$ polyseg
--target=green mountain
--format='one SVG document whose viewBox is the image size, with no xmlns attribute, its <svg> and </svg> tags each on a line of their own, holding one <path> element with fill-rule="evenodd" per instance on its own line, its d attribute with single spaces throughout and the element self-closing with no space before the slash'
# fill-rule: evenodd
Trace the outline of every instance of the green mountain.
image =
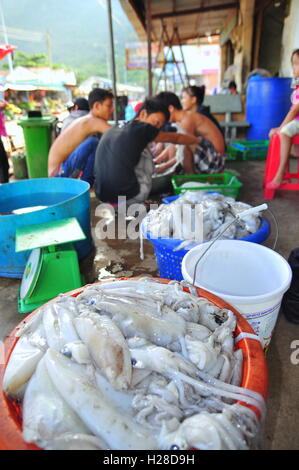
<svg viewBox="0 0 299 470">
<path fill-rule="evenodd" d="M 53 64 L 63 64 L 68 67 L 74 69 L 81 80 L 91 75 L 100 75 L 109 76 L 110 64 L 108 16 L 106 5 L 106 0 L 1 0 L 5 23 L 8 29 L 8 37 L 9 43 L 16 45 L 19 51 L 30 54 L 51 52 Z M 142 72 L 125 71 L 125 46 L 127 42 L 138 40 L 137 36 L 117 0 L 112 0 L 113 27 L 117 70 L 117 79 L 121 82 L 140 83 L 146 75 Z M 42 39 L 38 42 L 28 40 L 28 35 L 27 31 L 36 31 L 42 33 Z M 12 28 L 24 30 L 24 39 L 19 39 L 14 36 Z M 46 36 L 47 30 L 49 32 L 50 42 L 50 49 L 47 45 Z M 4 37 L 2 33 L 0 42 L 4 42 Z"/>
</svg>

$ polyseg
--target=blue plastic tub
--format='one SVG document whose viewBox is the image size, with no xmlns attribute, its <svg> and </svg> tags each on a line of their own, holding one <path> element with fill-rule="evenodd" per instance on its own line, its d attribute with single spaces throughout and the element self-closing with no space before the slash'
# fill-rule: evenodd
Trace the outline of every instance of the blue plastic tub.
<svg viewBox="0 0 299 470">
<path fill-rule="evenodd" d="M 80 259 L 84 258 L 91 250 L 93 246 L 90 222 L 90 185 L 84 181 L 68 178 L 37 178 L 0 185 L 0 215 L 0 230 L 1 237 L 0 252 L 0 276 L 21 278 L 29 255 L 30 251 L 15 253 L 15 237 L 17 227 L 25 226 L 72 217 L 76 217 L 82 228 L 87 238 L 74 244 Z M 9 214 L 12 210 L 35 206 L 47 206 L 46 208 L 22 214 Z"/>
<path fill-rule="evenodd" d="M 181 266 L 183 258 L 192 247 L 196 246 L 196 244 L 189 245 L 188 250 L 184 249 L 177 251 L 173 251 L 175 247 L 182 243 L 182 240 L 167 238 L 152 238 L 148 233 L 144 236 L 153 244 L 160 277 L 175 280 L 182 280 L 183 278 L 181 271 Z M 270 225 L 267 219 L 261 218 L 262 223 L 258 231 L 246 237 L 237 240 L 241 240 L 260 244 L 266 240 L 270 233 Z"/>
</svg>

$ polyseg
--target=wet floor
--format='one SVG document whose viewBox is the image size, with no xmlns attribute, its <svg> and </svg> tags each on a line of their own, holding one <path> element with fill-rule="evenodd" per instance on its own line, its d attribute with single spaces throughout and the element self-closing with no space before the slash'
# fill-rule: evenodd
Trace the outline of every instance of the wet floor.
<svg viewBox="0 0 299 470">
<path fill-rule="evenodd" d="M 267 416 L 263 431 L 262 449 L 280 450 L 278 449 L 294 450 L 299 448 L 299 435 L 298 431 L 299 415 L 299 396 L 298 392 L 299 374 L 299 365 L 292 363 L 291 356 L 294 351 L 291 346 L 295 339 L 299 342 L 299 326 L 290 323 L 280 314 L 267 356 L 267 360 L 269 371 L 269 391 Z M 93 252 L 79 264 L 87 284 L 100 280 L 141 275 L 158 275 L 153 247 L 146 239 L 144 242 L 144 259 L 140 260 L 140 249 L 138 236 L 135 240 L 125 239 L 102 240 L 98 238 L 96 228 L 101 219 L 96 214 L 96 209 L 99 204 L 93 194 L 91 200 L 92 229 L 95 246 Z M 287 258 L 291 250 L 299 246 L 299 220 L 298 216 L 299 192 L 285 192 L 279 192 L 273 201 L 269 201 L 269 205 L 277 220 L 279 228 L 278 240 L 276 250 L 283 256 Z M 253 205 L 264 203 L 262 185 L 264 162 L 254 161 L 245 162 L 228 162 L 227 166 L 241 173 L 240 179 L 243 183 L 238 199 Z M 0 340 L 4 337 L 25 317 L 17 312 L 17 297 L 20 280 L 0 278 Z M 269 238 L 264 244 L 272 248 L 275 241 L 275 226 L 270 216 L 272 232 Z M 159 199 L 154 195 L 153 200 Z"/>
</svg>

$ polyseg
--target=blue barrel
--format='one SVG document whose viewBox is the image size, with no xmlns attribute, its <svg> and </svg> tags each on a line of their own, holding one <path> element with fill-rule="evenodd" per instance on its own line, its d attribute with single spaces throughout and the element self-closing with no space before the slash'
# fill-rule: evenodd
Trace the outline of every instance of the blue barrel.
<svg viewBox="0 0 299 470">
<path fill-rule="evenodd" d="M 37 178 L 0 185 L 0 231 L 1 235 L 0 254 L 0 277 L 8 277 L 21 278 L 29 255 L 30 251 L 15 253 L 15 239 L 17 227 L 32 225 L 72 217 L 76 217 L 87 238 L 74 244 L 80 260 L 86 256 L 93 248 L 90 219 L 90 196 L 89 191 L 90 185 L 86 182 L 69 178 Z M 13 210 L 36 206 L 46 206 L 46 208 L 31 212 L 20 214 L 10 214 Z"/>
<path fill-rule="evenodd" d="M 252 78 L 248 81 L 246 101 L 246 119 L 251 125 L 247 132 L 247 140 L 263 140 L 268 139 L 268 135 L 271 128 L 278 127 L 286 116 L 291 106 L 290 95 L 291 97 L 291 78 L 262 78 L 257 76 Z"/>
</svg>

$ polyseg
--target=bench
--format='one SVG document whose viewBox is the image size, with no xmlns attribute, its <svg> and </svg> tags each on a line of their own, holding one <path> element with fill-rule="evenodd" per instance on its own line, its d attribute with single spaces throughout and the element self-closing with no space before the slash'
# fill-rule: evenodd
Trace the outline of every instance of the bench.
<svg viewBox="0 0 299 470">
<path fill-rule="evenodd" d="M 209 106 L 211 114 L 225 114 L 225 120 L 219 122 L 220 126 L 224 128 L 225 141 L 227 144 L 236 139 L 237 133 L 237 128 L 247 128 L 251 125 L 246 121 L 232 121 L 232 113 L 242 113 L 242 103 L 240 95 L 220 94 L 215 95 L 206 95 L 203 104 L 205 106 Z"/>
</svg>

